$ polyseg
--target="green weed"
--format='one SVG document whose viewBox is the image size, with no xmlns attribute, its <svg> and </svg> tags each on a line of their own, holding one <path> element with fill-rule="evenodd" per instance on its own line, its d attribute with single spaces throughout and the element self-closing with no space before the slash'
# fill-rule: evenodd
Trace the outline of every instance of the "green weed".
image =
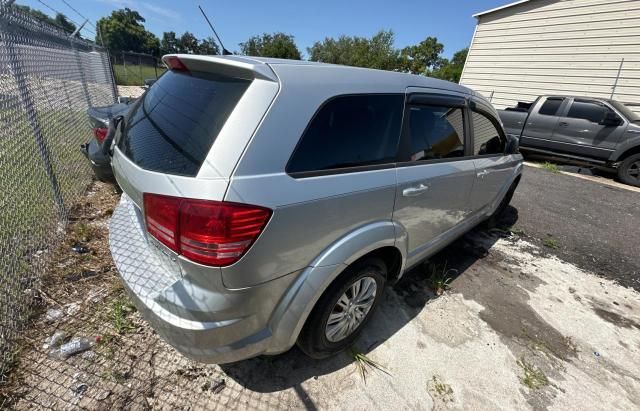
<svg viewBox="0 0 640 411">
<path fill-rule="evenodd" d="M 524 376 L 520 377 L 520 381 L 530 389 L 535 390 L 542 388 L 549 385 L 549 381 L 545 374 L 538 368 L 527 362 L 523 356 L 517 363 L 523 370 Z"/>
<path fill-rule="evenodd" d="M 546 162 L 542 164 L 542 168 L 553 173 L 559 173 L 560 171 L 559 167 L 556 164 L 548 162 Z"/>
<path fill-rule="evenodd" d="M 390 374 L 383 366 L 367 357 L 366 355 L 360 352 L 354 347 L 350 349 L 351 358 L 352 357 L 360 375 L 366 384 L 366 377 L 369 370 L 376 370 L 381 371 L 389 376 Z"/>
</svg>

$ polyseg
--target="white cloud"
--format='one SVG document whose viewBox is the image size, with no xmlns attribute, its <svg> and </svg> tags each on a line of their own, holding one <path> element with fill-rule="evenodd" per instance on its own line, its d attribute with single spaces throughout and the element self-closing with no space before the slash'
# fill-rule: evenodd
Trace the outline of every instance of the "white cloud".
<svg viewBox="0 0 640 411">
<path fill-rule="evenodd" d="M 180 16 L 178 12 L 174 10 L 156 5 L 149 2 L 142 2 L 130 0 L 98 0 L 104 3 L 110 4 L 117 7 L 127 7 L 135 10 L 141 6 L 145 10 L 162 17 L 167 18 L 180 19 Z"/>
</svg>

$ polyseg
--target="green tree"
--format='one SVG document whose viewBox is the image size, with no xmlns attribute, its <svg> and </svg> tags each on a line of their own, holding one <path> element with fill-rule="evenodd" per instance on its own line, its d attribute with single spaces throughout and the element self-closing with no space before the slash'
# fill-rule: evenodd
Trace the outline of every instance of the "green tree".
<svg viewBox="0 0 640 411">
<path fill-rule="evenodd" d="M 455 53 L 450 61 L 445 58 L 440 66 L 430 74 L 434 77 L 445 80 L 458 83 L 460 80 L 469 49 L 465 48 Z"/>
<path fill-rule="evenodd" d="M 443 62 L 440 56 L 444 50 L 444 46 L 434 37 L 428 37 L 416 45 L 406 47 L 401 50 L 398 69 L 404 72 L 408 72 L 414 74 L 429 75 L 429 73 L 440 66 Z"/>
<path fill-rule="evenodd" d="M 269 57 L 299 60 L 301 59 L 301 54 L 295 43 L 294 36 L 279 32 L 271 34 L 265 33 L 260 36 L 252 36 L 245 42 L 239 44 L 242 54 L 250 56 Z"/>
<path fill-rule="evenodd" d="M 114 10 L 110 16 L 99 19 L 97 25 L 102 35 L 105 44 L 111 52 L 129 51 L 153 54 L 157 55 L 160 47 L 160 42 L 154 34 L 146 30 L 143 24 L 145 20 L 138 12 L 125 7 L 124 9 Z M 96 41 L 100 39 L 96 38 Z"/>
<path fill-rule="evenodd" d="M 173 54 L 179 52 L 179 43 L 175 32 L 170 31 L 168 32 L 164 32 L 160 43 L 160 50 L 161 54 Z"/>
<path fill-rule="evenodd" d="M 75 32 L 76 28 L 77 28 L 75 24 L 70 21 L 67 17 L 67 16 L 61 13 L 57 13 L 54 19 L 55 24 L 62 29 L 67 33 L 71 34 L 71 33 Z"/>
<path fill-rule="evenodd" d="M 199 54 L 208 55 L 216 55 L 220 54 L 220 50 L 217 43 L 212 37 L 209 37 L 201 40 L 199 46 L 198 45 L 199 51 L 198 49 Z"/>
<path fill-rule="evenodd" d="M 197 38 L 190 32 L 186 31 L 181 36 L 179 40 L 179 47 L 180 53 L 193 54 L 199 54 L 199 43 Z"/>
<path fill-rule="evenodd" d="M 335 64 L 340 64 L 361 67 L 373 68 L 387 70 L 394 70 L 398 68 L 399 56 L 399 52 L 394 46 L 394 35 L 392 31 L 385 31 L 383 29 L 370 38 L 354 36 L 347 36 L 343 35 L 336 39 L 327 37 L 321 42 L 314 43 L 312 47 L 308 48 L 309 60 Z"/>
<path fill-rule="evenodd" d="M 56 26 L 64 31 L 69 34 L 73 33 L 76 29 L 76 25 L 69 20 L 67 16 L 61 13 L 56 14 L 55 19 L 49 16 L 43 12 L 37 9 L 33 9 L 28 6 L 14 4 L 16 5 L 12 5 L 23 13 L 27 14 L 40 21 Z"/>
</svg>

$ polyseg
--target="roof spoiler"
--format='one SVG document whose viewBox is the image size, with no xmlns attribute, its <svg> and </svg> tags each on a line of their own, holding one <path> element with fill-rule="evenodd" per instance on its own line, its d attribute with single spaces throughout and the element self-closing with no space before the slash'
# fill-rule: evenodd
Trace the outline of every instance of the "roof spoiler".
<svg viewBox="0 0 640 411">
<path fill-rule="evenodd" d="M 262 62 L 248 58 L 239 56 L 211 56 L 184 54 L 170 54 L 162 57 L 162 61 L 167 67 L 171 67 L 170 60 L 177 58 L 187 70 L 205 72 L 215 73 L 227 76 L 252 80 L 259 79 L 270 81 L 277 82 L 278 78 L 271 68 L 266 64 Z"/>
</svg>

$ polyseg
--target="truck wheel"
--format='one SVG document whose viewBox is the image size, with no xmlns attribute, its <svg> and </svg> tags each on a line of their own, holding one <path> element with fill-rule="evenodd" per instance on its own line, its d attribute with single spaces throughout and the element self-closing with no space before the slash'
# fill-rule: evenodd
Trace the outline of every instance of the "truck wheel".
<svg viewBox="0 0 640 411">
<path fill-rule="evenodd" d="M 351 346 L 370 319 L 383 294 L 386 280 L 387 268 L 384 262 L 378 258 L 369 258 L 356 262 L 347 268 L 319 299 L 309 316 L 302 330 L 297 342 L 300 349 L 309 356 L 316 359 L 322 359 L 333 355 Z"/>
<path fill-rule="evenodd" d="M 622 162 L 618 168 L 618 177 L 623 183 L 631 185 L 640 187 L 640 153 L 634 154 L 628 157 Z"/>
</svg>

